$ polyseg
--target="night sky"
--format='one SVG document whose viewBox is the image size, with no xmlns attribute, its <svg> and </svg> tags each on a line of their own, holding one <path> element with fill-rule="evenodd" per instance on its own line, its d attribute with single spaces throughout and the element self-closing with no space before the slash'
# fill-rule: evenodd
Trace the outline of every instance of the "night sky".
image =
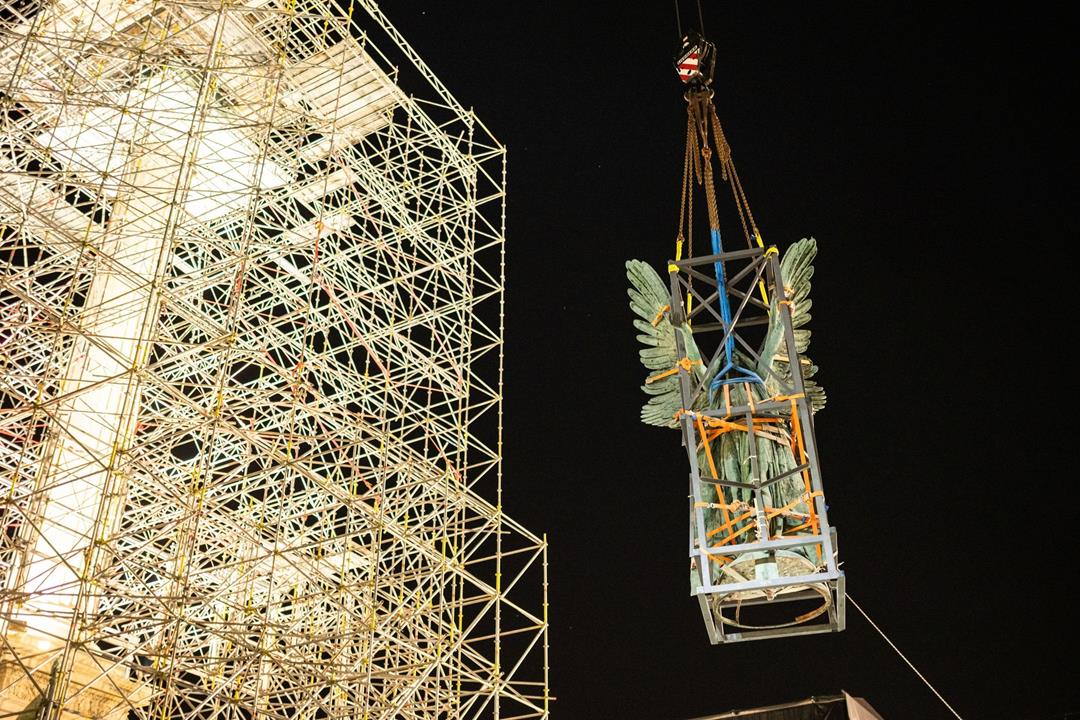
<svg viewBox="0 0 1080 720">
<path fill-rule="evenodd" d="M 1075 571 L 1075 436 L 1073 322 L 1076 266 L 1062 254 L 1079 233 L 1065 198 L 1075 142 L 1064 107 L 1076 84 L 1066 18 L 1023 4 L 1004 15 L 976 6 L 963 16 L 876 3 L 841 7 L 707 2 L 705 32 L 718 46 L 716 101 L 750 204 L 767 241 L 783 247 L 804 235 L 818 238 L 811 349 L 830 400 L 816 421 L 825 485 L 850 592 L 966 719 L 1061 718 L 1080 711 L 1075 598 L 1064 583 Z M 672 256 L 685 128 L 685 103 L 671 64 L 677 36 L 671 2 L 603 4 L 481 2 L 386 2 L 383 8 L 456 96 L 475 110 L 509 150 L 505 510 L 551 540 L 552 676 L 555 718 L 684 718 L 846 690 L 865 697 L 889 720 L 952 717 L 852 608 L 843 634 L 711 647 L 686 581 L 686 458 L 677 433 L 639 423 L 641 368 L 626 300 L 623 261 L 638 257 L 660 267 Z"/>
</svg>

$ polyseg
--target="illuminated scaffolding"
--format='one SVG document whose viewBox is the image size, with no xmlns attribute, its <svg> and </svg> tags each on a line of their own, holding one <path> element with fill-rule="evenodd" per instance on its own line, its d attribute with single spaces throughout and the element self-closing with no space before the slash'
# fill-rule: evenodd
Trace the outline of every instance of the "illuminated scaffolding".
<svg viewBox="0 0 1080 720">
<path fill-rule="evenodd" d="M 56 0 L 0 0 L 0 623 L 0 713 L 50 718 L 546 718 L 547 714 L 546 542 L 501 513 L 504 148 L 451 96 L 370 0 L 345 9 L 316 0 Z M 402 76 L 417 86 L 409 96 L 399 85 Z"/>
</svg>

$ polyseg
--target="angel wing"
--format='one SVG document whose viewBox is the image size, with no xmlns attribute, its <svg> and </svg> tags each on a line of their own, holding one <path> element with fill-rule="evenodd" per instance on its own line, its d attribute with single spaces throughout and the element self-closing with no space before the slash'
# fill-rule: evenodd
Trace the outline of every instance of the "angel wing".
<svg viewBox="0 0 1080 720">
<path fill-rule="evenodd" d="M 815 238 L 805 238 L 789 246 L 781 261 L 781 274 L 787 300 L 791 302 L 792 322 L 794 331 L 797 361 L 801 367 L 805 390 L 813 413 L 825 406 L 826 396 L 823 388 L 811 379 L 818 369 L 804 354 L 809 346 L 811 331 L 803 326 L 810 322 L 812 302 L 809 296 L 814 269 L 812 264 L 817 252 L 817 244 Z M 769 325 L 756 370 L 765 381 L 770 394 L 775 394 L 781 390 L 781 385 L 791 386 L 791 375 L 790 352 L 786 345 L 779 307 L 774 293 L 771 304 Z"/>
<path fill-rule="evenodd" d="M 637 338 L 644 347 L 638 352 L 642 363 L 650 372 L 641 389 L 652 397 L 642 406 L 641 418 L 644 423 L 665 427 L 678 427 L 675 416 L 682 406 L 677 372 L 671 372 L 681 360 L 676 346 L 676 332 L 682 333 L 686 355 L 696 379 L 700 382 L 705 373 L 700 354 L 691 332 L 684 325 L 676 326 L 670 322 L 670 294 L 668 288 L 653 268 L 642 261 L 630 260 L 626 262 L 627 276 L 631 286 L 628 290 L 631 308 L 637 317 L 633 323 L 638 332 Z"/>
</svg>

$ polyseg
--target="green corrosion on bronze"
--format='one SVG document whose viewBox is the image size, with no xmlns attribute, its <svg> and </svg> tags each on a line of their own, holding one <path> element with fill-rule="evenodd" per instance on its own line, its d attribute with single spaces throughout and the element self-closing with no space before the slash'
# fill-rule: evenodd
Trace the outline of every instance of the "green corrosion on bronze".
<svg viewBox="0 0 1080 720">
<path fill-rule="evenodd" d="M 682 405 L 678 372 L 672 372 L 682 360 L 677 351 L 676 333 L 681 333 L 693 385 L 709 387 L 718 364 L 706 367 L 688 324 L 673 324 L 672 313 L 666 311 L 671 300 L 670 289 L 651 266 L 634 259 L 626 263 L 631 308 L 636 316 L 641 362 L 650 372 L 642 390 L 650 396 L 640 412 L 643 423 L 677 429 Z M 798 467 L 791 441 L 790 415 L 779 415 L 786 421 L 760 425 L 753 434 L 744 431 L 722 432 L 707 443 L 713 462 L 705 455 L 706 446 L 698 447 L 699 468 L 715 468 L 719 480 L 751 484 L 751 442 L 757 455 L 760 476 L 773 479 Z M 765 383 L 739 382 L 724 386 L 729 390 L 701 393 L 692 411 L 719 410 L 727 406 L 747 405 L 749 391 L 755 404 L 782 395 L 785 387 L 791 387 L 791 366 L 776 294 L 771 292 L 769 320 L 758 361 L 735 348 L 734 364 L 754 371 Z M 825 392 L 811 378 L 819 369 L 803 355 L 809 344 L 811 332 L 804 327 L 810 320 L 811 301 L 809 295 L 817 246 L 813 237 L 795 242 L 783 255 L 780 274 L 791 309 L 797 357 L 802 369 L 806 396 L 813 413 L 825 405 Z M 764 505 L 775 509 L 790 506 L 791 515 L 778 514 L 769 521 L 769 535 L 778 536 L 805 523 L 797 515 L 807 516 L 806 488 L 801 473 L 795 472 L 762 489 Z M 705 510 L 706 530 L 715 547 L 733 534 L 736 544 L 759 540 L 753 513 L 726 529 L 723 509 L 712 508 Z M 704 483 L 702 499 L 707 503 L 728 505 L 730 519 L 752 511 L 750 490 Z M 729 419 L 745 428 L 745 418 L 737 417 Z"/>
</svg>

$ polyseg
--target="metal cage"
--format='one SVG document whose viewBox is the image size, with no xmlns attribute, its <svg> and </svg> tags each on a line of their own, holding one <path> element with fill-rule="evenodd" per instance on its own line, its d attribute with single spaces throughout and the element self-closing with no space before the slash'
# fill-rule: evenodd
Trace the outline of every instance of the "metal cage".
<svg viewBox="0 0 1080 720">
<path fill-rule="evenodd" d="M 837 564 L 835 530 L 829 525 L 810 405 L 806 396 L 802 366 L 795 361 L 789 382 L 763 402 L 723 403 L 720 409 L 700 412 L 681 411 L 679 421 L 689 462 L 689 548 L 692 595 L 697 596 L 711 643 L 715 644 L 782 636 L 841 631 L 844 627 L 844 577 Z M 787 349 L 796 347 L 790 301 L 786 296 L 776 248 L 754 248 L 669 262 L 672 323 L 688 323 L 705 361 L 717 362 L 732 338 L 738 351 L 755 360 L 759 355 L 761 329 L 768 324 L 771 304 L 780 310 Z M 703 468 L 698 448 L 709 454 L 710 437 L 718 431 L 747 432 L 751 482 L 739 483 L 717 477 L 710 458 Z M 770 519 L 791 510 L 768 506 L 769 487 L 796 472 L 807 487 L 803 497 L 808 515 L 801 529 L 775 534 L 769 530 Z M 775 477 L 763 477 L 756 456 L 762 427 L 778 428 L 790 442 L 798 467 Z M 703 394 L 714 391 L 707 381 L 698 381 L 687 366 L 679 369 L 682 408 L 700 407 Z M 716 277 L 725 278 L 726 292 L 734 311 L 728 324 L 716 309 L 721 286 Z M 722 535 L 707 523 L 707 513 L 722 508 L 726 513 L 742 512 L 729 519 Z M 749 494 L 749 500 L 738 504 L 725 501 L 735 488 Z M 679 356 L 686 357 L 685 340 L 676 332 Z"/>
</svg>

